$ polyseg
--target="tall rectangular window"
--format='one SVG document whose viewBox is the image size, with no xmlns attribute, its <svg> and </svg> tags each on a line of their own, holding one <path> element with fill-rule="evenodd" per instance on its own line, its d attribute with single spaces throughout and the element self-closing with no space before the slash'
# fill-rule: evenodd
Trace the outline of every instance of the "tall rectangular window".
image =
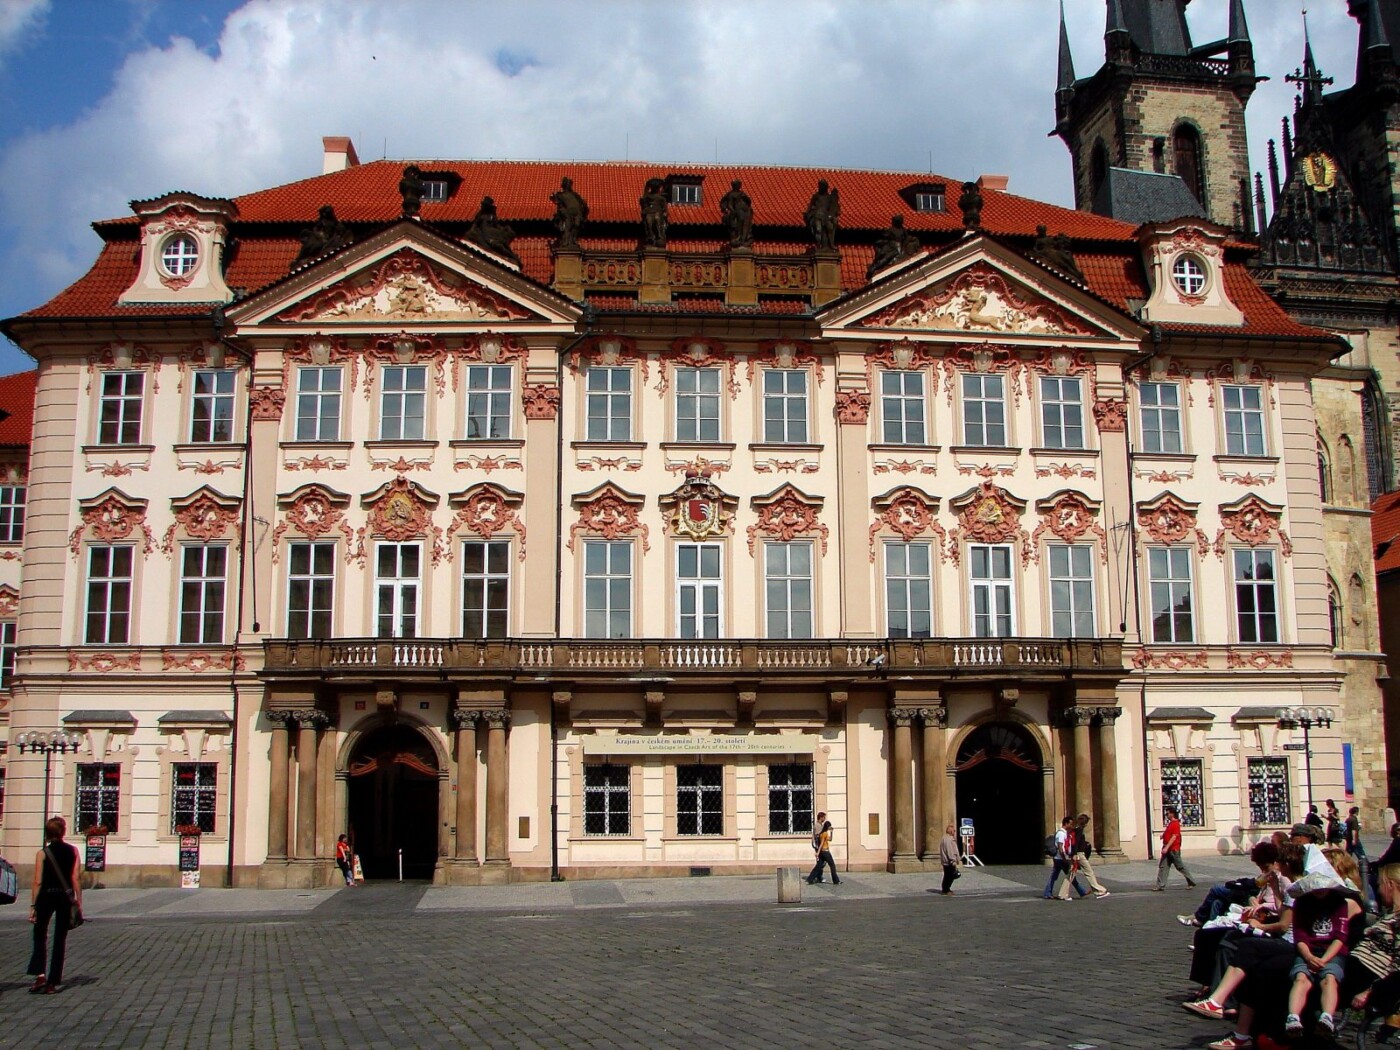
<svg viewBox="0 0 1400 1050">
<path fill-rule="evenodd" d="M 132 589 L 133 548 L 128 546 L 93 545 L 89 546 L 84 641 L 89 644 L 127 644 L 129 636 Z"/>
<path fill-rule="evenodd" d="M 764 545 L 764 555 L 767 637 L 777 639 L 806 639 L 812 637 L 813 623 L 812 548 L 810 542 L 771 542 Z"/>
<path fill-rule="evenodd" d="M 716 765 L 681 765 L 676 767 L 677 779 L 677 834 L 686 836 L 705 835 L 722 835 L 724 831 L 723 814 L 723 768 Z"/>
<path fill-rule="evenodd" d="M 792 763 L 768 765 L 768 797 L 769 807 L 768 830 L 769 835 L 810 833 L 813 829 L 813 767 L 811 763 Z"/>
<path fill-rule="evenodd" d="M 1248 758 L 1247 763 L 1248 787 L 1251 825 L 1257 826 L 1274 824 L 1281 825 L 1290 824 L 1293 818 L 1289 800 L 1288 763 L 1286 758 L 1265 757 L 1261 758 Z"/>
<path fill-rule="evenodd" d="M 1152 621 L 1152 642 L 1157 643 L 1181 643 L 1194 641 L 1194 600 L 1190 549 L 1186 547 L 1153 547 L 1148 550 L 1149 585 Z"/>
<path fill-rule="evenodd" d="M 342 401 L 343 370 L 339 367 L 303 367 L 298 370 L 295 428 L 295 441 L 334 441 L 339 439 Z"/>
<path fill-rule="evenodd" d="M 17 544 L 23 541 L 27 494 L 25 486 L 0 486 L 0 544 Z"/>
<path fill-rule="evenodd" d="M 1151 453 L 1180 453 L 1183 449 L 1180 400 L 1180 386 L 1175 383 L 1144 382 L 1139 385 L 1138 392 L 1141 432 L 1141 451 Z"/>
<path fill-rule="evenodd" d="M 193 375 L 193 389 L 190 439 L 191 443 L 208 443 L 229 442 L 233 440 L 234 395 L 236 373 L 229 369 L 196 370 Z"/>
<path fill-rule="evenodd" d="M 973 544 L 969 548 L 971 591 L 971 607 L 974 635 L 978 637 L 1008 637 L 1014 634 L 1012 566 L 1012 550 L 1009 546 Z"/>
<path fill-rule="evenodd" d="M 1094 602 L 1093 547 L 1088 545 L 1067 545 L 1055 544 L 1048 547 L 1049 562 L 1052 634 L 1057 637 L 1093 637 L 1096 632 Z"/>
<path fill-rule="evenodd" d="M 676 369 L 675 379 L 676 397 L 676 441 L 702 441 L 712 442 L 720 440 L 720 369 L 681 367 Z"/>
<path fill-rule="evenodd" d="M 926 444 L 925 373 L 914 371 L 886 371 L 881 374 L 881 416 L 883 442 L 889 444 L 921 445 Z"/>
<path fill-rule="evenodd" d="M 627 638 L 632 636 L 631 610 L 632 606 L 632 546 L 631 542 L 590 540 L 584 543 L 584 635 L 590 638 Z"/>
<path fill-rule="evenodd" d="M 625 367 L 608 367 L 594 366 L 588 368 L 586 374 L 586 436 L 589 441 L 630 441 L 632 409 L 632 369 Z"/>
<path fill-rule="evenodd" d="M 328 542 L 293 542 L 288 547 L 289 580 L 287 636 L 294 639 L 327 638 L 331 635 L 335 580 L 335 544 Z"/>
<path fill-rule="evenodd" d="M 929 638 L 932 633 L 932 600 L 931 549 L 929 543 L 907 543 L 889 542 L 884 545 L 887 635 L 893 638 Z"/>
<path fill-rule="evenodd" d="M 0 621 L 0 691 L 7 691 L 11 689 L 16 665 L 17 637 L 17 622 L 12 620 Z"/>
<path fill-rule="evenodd" d="M 172 820 L 171 833 L 181 826 L 197 826 L 203 834 L 211 834 L 216 830 L 217 777 L 217 766 L 213 763 L 175 763 L 172 772 Z"/>
<path fill-rule="evenodd" d="M 179 639 L 181 643 L 220 644 L 224 641 L 225 596 L 228 546 L 192 544 L 181 548 L 181 594 L 179 620 Z"/>
<path fill-rule="evenodd" d="M 3 826 L 6 783 L 6 771 L 0 768 L 0 826 Z"/>
<path fill-rule="evenodd" d="M 620 836 L 630 834 L 630 766 L 605 763 L 584 766 L 584 834 L 592 836 Z"/>
<path fill-rule="evenodd" d="M 1225 425 L 1226 453 L 1231 455 L 1262 456 L 1266 454 L 1266 445 L 1264 436 L 1263 389 L 1258 386 L 1222 385 L 1221 393 Z"/>
<path fill-rule="evenodd" d="M 1182 825 L 1196 827 L 1205 826 L 1203 799 L 1203 765 L 1201 760 L 1162 760 L 1160 766 L 1163 810 L 1169 807 L 1177 809 Z"/>
<path fill-rule="evenodd" d="M 1007 442 L 1003 377 L 999 375 L 977 374 L 964 374 L 962 378 L 962 399 L 964 434 L 964 444 L 971 446 L 1004 447 Z"/>
<path fill-rule="evenodd" d="M 769 443 L 806 443 L 808 438 L 807 403 L 807 372 L 800 370 L 767 369 L 763 373 L 763 404 L 764 420 L 763 441 Z"/>
<path fill-rule="evenodd" d="M 99 430 L 98 443 L 102 445 L 129 445 L 140 444 L 144 386 L 144 372 L 107 372 L 102 375 L 99 409 Z"/>
<path fill-rule="evenodd" d="M 1279 639 L 1274 551 L 1266 549 L 1235 549 L 1232 553 L 1237 624 L 1239 641 L 1249 643 L 1276 643 Z"/>
<path fill-rule="evenodd" d="M 76 768 L 75 833 L 81 835 L 94 826 L 104 826 L 110 834 L 119 831 L 119 812 L 121 769 L 119 765 L 98 763 L 79 763 Z"/>
<path fill-rule="evenodd" d="M 1042 429 L 1042 437 L 1045 447 L 1055 449 L 1084 449 L 1084 431 L 1081 381 L 1077 378 L 1053 376 L 1042 376 L 1040 382 Z"/>
<path fill-rule="evenodd" d="M 686 543 L 677 545 L 678 591 L 678 637 L 685 639 L 711 639 L 720 637 L 721 613 L 721 547 L 717 544 L 696 544 Z"/>
<path fill-rule="evenodd" d="M 376 546 L 376 633 L 379 638 L 417 638 L 421 548 L 418 543 L 395 543 L 383 542 Z"/>
<path fill-rule="evenodd" d="M 472 365 L 467 368 L 467 407 L 466 438 L 471 439 L 505 439 L 510 437 L 512 377 L 512 368 L 507 365 Z"/>
<path fill-rule="evenodd" d="M 463 636 L 469 638 L 504 637 L 508 634 L 510 543 L 502 540 L 470 541 L 463 544 L 462 574 L 463 590 Z"/>
<path fill-rule="evenodd" d="M 422 440 L 425 433 L 426 389 L 427 370 L 425 366 L 386 365 L 381 370 L 381 407 L 380 440 Z"/>
</svg>

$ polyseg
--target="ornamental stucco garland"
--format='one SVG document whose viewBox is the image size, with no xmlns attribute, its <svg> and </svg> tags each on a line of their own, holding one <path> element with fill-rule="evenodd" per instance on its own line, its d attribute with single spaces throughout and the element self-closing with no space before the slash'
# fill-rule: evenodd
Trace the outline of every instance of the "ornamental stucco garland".
<svg viewBox="0 0 1400 1050">
<path fill-rule="evenodd" d="M 127 370 L 138 369 L 150 375 L 152 393 L 159 393 L 159 378 L 164 356 L 143 345 L 127 343 L 123 340 L 115 340 L 92 353 L 88 359 L 88 382 L 84 393 L 91 394 L 93 378 L 108 370 Z"/>
<path fill-rule="evenodd" d="M 176 502 L 174 513 L 174 521 L 167 529 L 162 539 L 161 550 L 168 555 L 174 552 L 176 532 L 182 530 L 185 536 L 207 542 L 211 540 L 223 538 L 231 529 L 236 536 L 239 532 L 239 509 L 236 501 L 220 501 L 211 490 L 204 489 L 183 501 Z"/>
<path fill-rule="evenodd" d="M 1287 533 L 1281 529 L 1282 508 L 1272 507 L 1257 496 L 1250 495 L 1233 507 L 1221 506 L 1220 511 L 1222 527 L 1218 532 L 1214 544 L 1215 553 L 1221 558 L 1225 557 L 1227 533 L 1243 544 L 1254 547 L 1271 542 L 1273 537 L 1277 536 L 1281 554 L 1286 558 L 1292 555 L 1292 543 Z"/>
<path fill-rule="evenodd" d="M 345 519 L 344 511 L 336 503 L 344 503 L 344 498 L 334 496 L 318 486 L 311 486 L 296 495 L 272 533 L 272 559 L 275 563 L 280 557 L 280 538 L 289 531 L 309 540 L 316 540 L 334 531 L 341 532 L 348 544 L 354 540 L 354 531 Z"/>
<path fill-rule="evenodd" d="M 790 484 L 786 484 L 776 492 L 767 497 L 756 497 L 751 502 L 758 515 L 758 521 L 746 530 L 749 555 L 754 555 L 758 535 L 762 534 L 782 542 L 788 542 L 797 537 L 820 535 L 822 556 L 827 553 L 829 530 L 817 517 L 821 506 L 821 500 L 804 494 Z"/>
<path fill-rule="evenodd" d="M 570 528 L 567 548 L 572 552 L 575 548 L 576 537 L 579 532 L 609 540 L 630 536 L 641 535 L 644 552 L 650 550 L 648 526 L 639 520 L 643 497 L 633 496 L 608 483 L 596 495 L 576 503 L 580 517 Z"/>
<path fill-rule="evenodd" d="M 877 543 L 880 533 L 893 533 L 907 543 L 922 535 L 930 534 L 938 538 L 934 546 L 941 562 L 946 560 L 947 531 L 934 517 L 938 500 L 913 487 L 902 487 L 874 503 L 879 512 L 868 530 L 870 563 L 875 563 L 877 556 Z"/>
<path fill-rule="evenodd" d="M 443 530 L 432 522 L 432 512 L 438 498 L 400 475 L 366 498 L 369 510 L 367 523 L 355 532 L 356 544 L 353 559 L 363 566 L 368 556 L 367 538 L 373 537 L 395 543 L 431 538 L 430 553 L 431 564 L 437 566 L 443 558 Z"/>
<path fill-rule="evenodd" d="M 614 333 L 608 333 L 590 339 L 568 355 L 567 366 L 572 374 L 577 375 L 580 370 L 592 365 L 615 367 L 626 365 L 636 365 L 641 375 L 643 387 L 649 382 L 649 359 L 647 355 L 638 351 L 636 340 Z"/>
<path fill-rule="evenodd" d="M 752 386 L 757 369 L 761 367 L 784 369 L 811 368 L 819 385 L 824 382 L 825 365 L 816 354 L 812 343 L 804 340 L 764 340 L 759 342 L 757 351 L 749 356 L 746 371 L 746 380 Z"/>
<path fill-rule="evenodd" d="M 1197 516 L 1196 505 L 1187 503 L 1168 491 L 1148 503 L 1139 504 L 1137 511 L 1137 523 L 1154 543 L 1166 546 L 1177 545 L 1193 536 L 1199 556 L 1204 556 L 1210 551 L 1210 541 L 1204 532 L 1196 526 Z"/>
<path fill-rule="evenodd" d="M 1097 523 L 1098 507 L 1091 505 L 1087 497 L 1075 492 L 1066 492 L 1053 498 L 1047 506 L 1042 504 L 1041 522 L 1031 535 L 1027 551 L 1027 556 L 1023 556 L 1023 564 L 1039 560 L 1039 539 L 1047 531 L 1067 544 L 1079 543 L 1087 534 L 1097 537 L 1102 562 L 1107 564 L 1109 556 L 1107 532 Z"/>
<path fill-rule="evenodd" d="M 941 286 L 909 296 L 861 320 L 860 327 L 903 328 L 926 330 L 985 331 L 1019 334 L 1090 335 L 1091 331 L 1063 309 L 1042 299 L 1024 294 L 1008 282 L 1000 273 L 983 263 L 977 263 Z"/>
<path fill-rule="evenodd" d="M 1020 519 L 1026 504 L 989 480 L 983 482 L 976 488 L 949 503 L 957 513 L 959 525 L 948 533 L 947 542 L 948 560 L 955 564 L 960 564 L 960 542 L 964 539 L 979 543 L 998 544 L 1018 539 L 1021 545 L 1023 565 L 1028 561 L 1030 536 L 1022 526 Z"/>
<path fill-rule="evenodd" d="M 68 544 L 71 555 L 77 558 L 84 534 L 89 531 L 98 540 L 109 543 L 125 540 L 138 530 L 143 538 L 142 553 L 147 556 L 155 550 L 154 536 L 146 521 L 146 502 L 133 500 L 116 490 L 111 490 L 91 502 L 86 502 L 80 512 L 83 523 L 74 529 L 70 535 Z"/>
<path fill-rule="evenodd" d="M 737 399 L 741 390 L 735 378 L 735 365 L 733 355 L 726 352 L 725 344 L 719 340 L 707 337 L 679 337 L 671 342 L 669 347 L 658 354 L 659 380 L 654 390 L 664 395 L 669 388 L 671 367 L 717 367 L 722 369 L 725 377 L 725 389 L 732 401 Z"/>
<path fill-rule="evenodd" d="M 445 532 L 446 557 L 449 562 L 453 560 L 453 537 L 464 528 L 486 540 L 499 535 L 510 529 L 519 537 L 517 560 L 524 562 L 526 553 L 526 528 L 516 512 L 524 497 L 491 484 L 482 484 L 467 490 L 460 498 L 461 504 Z"/>
</svg>

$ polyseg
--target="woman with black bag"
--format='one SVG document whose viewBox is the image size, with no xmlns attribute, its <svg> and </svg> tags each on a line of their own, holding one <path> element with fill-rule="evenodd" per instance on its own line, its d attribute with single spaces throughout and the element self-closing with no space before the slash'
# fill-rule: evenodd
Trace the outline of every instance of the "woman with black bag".
<svg viewBox="0 0 1400 1050">
<path fill-rule="evenodd" d="M 63 817 L 52 817 L 45 824 L 45 845 L 36 856 L 29 921 L 34 925 L 32 954 L 27 973 L 36 978 L 30 989 L 31 994 L 57 994 L 61 989 L 67 933 L 72 927 L 81 923 L 81 890 L 79 881 L 78 850 L 64 841 L 67 828 Z M 52 954 L 46 971 L 45 965 L 50 917 L 55 920 Z"/>
</svg>

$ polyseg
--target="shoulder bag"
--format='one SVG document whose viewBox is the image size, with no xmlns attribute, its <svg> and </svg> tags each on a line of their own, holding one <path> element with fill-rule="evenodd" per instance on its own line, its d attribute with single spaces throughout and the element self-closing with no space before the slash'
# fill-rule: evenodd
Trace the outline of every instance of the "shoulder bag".
<svg viewBox="0 0 1400 1050">
<path fill-rule="evenodd" d="M 61 871 L 57 862 L 46 844 L 43 849 L 44 854 L 66 894 L 70 905 L 70 929 L 75 929 L 84 924 L 85 919 L 80 905 L 66 875 Z"/>
</svg>

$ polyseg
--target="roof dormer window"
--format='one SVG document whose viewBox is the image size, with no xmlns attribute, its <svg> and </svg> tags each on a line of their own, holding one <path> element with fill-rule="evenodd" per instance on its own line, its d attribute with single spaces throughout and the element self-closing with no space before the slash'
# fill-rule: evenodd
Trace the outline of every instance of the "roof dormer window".
<svg viewBox="0 0 1400 1050">
<path fill-rule="evenodd" d="M 1202 291 L 1206 283 L 1206 268 L 1200 259 L 1190 254 L 1183 254 L 1176 259 L 1172 268 L 1172 278 L 1179 291 L 1188 296 L 1198 296 Z"/>
<path fill-rule="evenodd" d="M 899 192 L 900 198 L 917 213 L 942 213 L 946 211 L 946 201 L 945 186 L 940 183 L 918 183 L 904 187 Z"/>
<path fill-rule="evenodd" d="M 942 189 L 937 191 L 927 190 L 916 191 L 914 195 L 914 207 L 916 211 L 937 213 L 945 211 L 945 198 Z"/>
<path fill-rule="evenodd" d="M 161 265 L 166 274 L 175 278 L 185 277 L 192 272 L 198 263 L 199 255 L 198 246 L 194 238 L 186 234 L 177 234 L 166 241 L 161 252 Z"/>
<path fill-rule="evenodd" d="M 445 202 L 449 195 L 448 180 L 440 178 L 427 178 L 422 180 L 422 192 L 421 201 L 426 202 Z"/>
<path fill-rule="evenodd" d="M 132 207 L 141 223 L 137 273 L 131 284 L 117 299 L 121 304 L 172 303 L 228 303 L 235 297 L 223 278 L 223 259 L 231 224 L 237 219 L 238 209 L 234 202 L 180 191 L 149 200 L 132 201 Z"/>
<path fill-rule="evenodd" d="M 671 204 L 683 206 L 699 206 L 702 201 L 701 182 L 697 179 L 678 179 L 674 178 L 669 181 L 669 199 Z"/>
</svg>

